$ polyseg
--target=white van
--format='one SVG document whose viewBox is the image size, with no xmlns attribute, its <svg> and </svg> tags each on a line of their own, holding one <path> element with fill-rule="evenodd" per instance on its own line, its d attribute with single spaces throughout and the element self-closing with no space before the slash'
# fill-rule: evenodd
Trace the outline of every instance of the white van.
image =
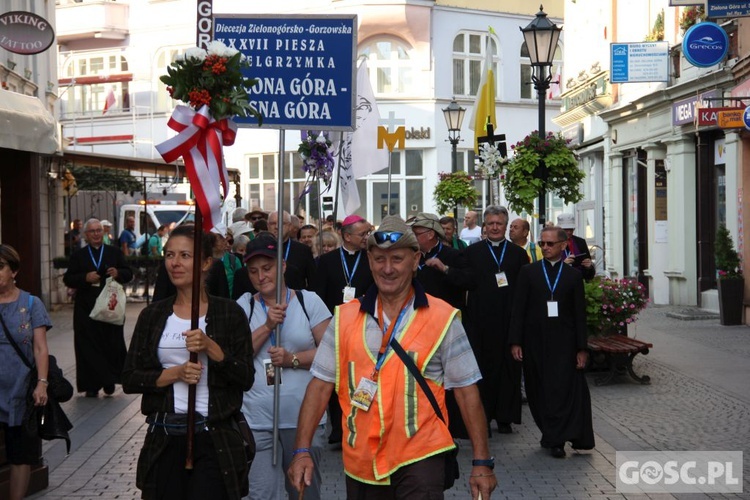
<svg viewBox="0 0 750 500">
<path fill-rule="evenodd" d="M 160 226 L 174 223 L 179 224 L 187 220 L 190 221 L 194 220 L 194 201 L 143 201 L 136 204 L 125 204 L 120 207 L 117 222 L 117 233 L 113 236 L 117 241 L 125 226 L 125 220 L 129 217 L 134 217 L 136 222 L 134 232 L 138 240 L 143 234 L 153 235 Z"/>
</svg>

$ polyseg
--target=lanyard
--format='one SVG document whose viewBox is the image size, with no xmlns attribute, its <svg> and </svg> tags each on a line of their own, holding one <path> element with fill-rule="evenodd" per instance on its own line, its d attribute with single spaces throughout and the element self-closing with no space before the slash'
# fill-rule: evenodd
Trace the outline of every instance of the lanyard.
<svg viewBox="0 0 750 500">
<path fill-rule="evenodd" d="M 378 373 L 385 360 L 388 349 L 398 329 L 397 327 L 403 318 L 410 302 L 414 294 L 413 290 L 407 297 L 396 320 L 391 323 L 387 330 L 384 325 L 383 316 L 382 300 L 378 300 L 378 323 L 380 328 L 383 332 L 382 343 L 378 355 L 375 367 L 372 374 L 373 381 L 377 381 Z"/>
<path fill-rule="evenodd" d="M 291 246 L 291 239 L 290 237 L 287 241 L 287 244 L 284 257 L 284 261 L 287 261 L 288 259 L 289 254 Z"/>
<path fill-rule="evenodd" d="M 542 261 L 542 266 L 548 288 L 551 293 L 551 299 L 554 299 L 554 292 L 558 284 L 561 275 L 563 264 L 561 261 L 560 266 L 558 271 L 557 276 L 555 280 L 554 285 L 550 285 L 550 282 L 546 267 L 546 263 Z"/>
<path fill-rule="evenodd" d="M 270 332 L 271 345 L 276 348 L 276 340 L 275 329 Z M 264 312 L 267 316 L 267 307 L 263 298 L 259 293 L 259 300 L 262 308 Z M 287 288 L 286 299 L 286 304 L 289 304 L 291 293 L 291 289 Z M 277 325 L 281 327 L 281 324 Z"/>
<path fill-rule="evenodd" d="M 500 271 L 500 268 L 504 259 L 505 252 L 507 247 L 507 238 L 504 243 L 502 252 L 499 261 L 495 255 L 492 244 L 487 239 L 487 244 L 491 254 L 493 258 L 497 264 L 498 268 L 498 271 Z"/>
<path fill-rule="evenodd" d="M 89 244 L 88 249 L 92 263 L 95 265 L 95 269 L 98 271 L 102 261 L 103 255 L 103 251 L 104 245 L 101 246 L 99 250 L 99 256 L 98 263 L 95 259 L 90 245 Z"/>
<path fill-rule="evenodd" d="M 442 242 L 439 241 L 438 245 L 436 246 L 437 250 L 434 253 L 430 252 L 432 255 L 426 254 L 428 255 L 424 255 L 423 262 L 431 258 L 436 258 L 442 250 L 443 246 Z M 420 263 L 419 265 L 418 263 L 418 268 L 420 271 L 424 267 L 424 263 Z"/>
<path fill-rule="evenodd" d="M 353 268 L 350 273 L 347 265 L 343 248 L 340 247 L 340 254 L 344 273 L 347 284 L 347 286 L 351 286 L 351 283 L 356 272 L 362 253 L 361 251 L 357 253 L 357 257 L 354 264 Z"/>
</svg>

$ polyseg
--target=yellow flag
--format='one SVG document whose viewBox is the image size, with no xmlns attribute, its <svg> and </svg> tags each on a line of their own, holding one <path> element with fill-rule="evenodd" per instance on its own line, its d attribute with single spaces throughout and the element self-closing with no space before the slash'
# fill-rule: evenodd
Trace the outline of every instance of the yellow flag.
<svg viewBox="0 0 750 500">
<path fill-rule="evenodd" d="M 474 148 L 476 153 L 479 153 L 477 138 L 486 135 L 487 131 L 486 125 L 489 121 L 495 128 L 497 125 L 495 107 L 495 91 L 496 87 L 493 68 L 493 52 L 491 40 L 491 35 L 494 31 L 491 27 L 487 37 L 486 56 L 484 68 L 477 93 L 477 97 L 474 106 L 472 118 L 470 122 L 469 128 L 474 131 Z"/>
</svg>

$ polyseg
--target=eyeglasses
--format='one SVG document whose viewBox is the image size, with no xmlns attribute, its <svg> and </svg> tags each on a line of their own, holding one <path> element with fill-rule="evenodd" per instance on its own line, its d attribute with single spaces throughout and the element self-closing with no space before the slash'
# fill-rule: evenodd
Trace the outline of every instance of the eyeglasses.
<svg viewBox="0 0 750 500">
<path fill-rule="evenodd" d="M 265 217 L 259 216 L 253 216 L 249 218 L 251 219 L 249 220 L 253 221 L 257 221 L 262 219 Z"/>
<path fill-rule="evenodd" d="M 359 238 L 363 238 L 367 237 L 371 234 L 370 231 L 365 231 L 358 233 L 350 232 L 346 232 L 346 234 L 359 237 Z"/>
<path fill-rule="evenodd" d="M 557 241 L 552 242 L 544 241 L 539 241 L 537 242 L 538 246 L 543 248 L 548 246 L 551 247 L 556 244 L 559 243 L 566 241 L 564 240 L 559 240 Z"/>
<path fill-rule="evenodd" d="M 381 244 L 389 240 L 391 243 L 395 243 L 405 234 L 400 232 L 387 232 L 380 231 L 373 233 L 375 240 L 377 244 Z"/>
</svg>

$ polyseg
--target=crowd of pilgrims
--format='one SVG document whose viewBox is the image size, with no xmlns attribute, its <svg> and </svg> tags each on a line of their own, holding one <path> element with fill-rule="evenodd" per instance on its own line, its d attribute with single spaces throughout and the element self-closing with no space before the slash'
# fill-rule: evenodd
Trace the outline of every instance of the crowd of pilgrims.
<svg viewBox="0 0 750 500">
<path fill-rule="evenodd" d="M 532 417 L 542 434 L 540 444 L 557 457 L 565 457 L 564 444 L 569 441 L 576 450 L 594 448 L 589 392 L 581 369 L 561 353 L 570 352 L 574 359 L 581 348 L 581 317 L 585 321 L 582 281 L 594 275 L 585 241 L 573 235 L 571 220 L 559 219 L 554 238 L 544 244 L 529 241 L 529 224 L 525 219 L 510 220 L 504 207 L 488 207 L 478 225 L 478 213 L 468 212 L 460 234 L 454 218 L 421 213 L 406 220 L 419 243 L 422 256 L 414 277 L 428 294 L 443 299 L 458 310 L 482 374 L 479 389 L 490 433 L 512 434 L 512 424 L 521 424 L 522 403 L 529 402 Z M 212 233 L 209 240 L 211 258 L 206 265 L 205 293 L 209 297 L 222 297 L 238 301 L 245 313 L 244 328 L 253 333 L 256 380 L 242 404 L 258 445 L 258 456 L 250 472 L 251 490 L 260 498 L 283 486 L 283 476 L 269 480 L 270 459 L 262 454 L 270 449 L 271 405 L 258 403 L 274 395 L 265 382 L 271 364 L 284 367 L 285 409 L 290 414 L 298 410 L 309 375 L 297 376 L 308 368 L 337 305 L 361 296 L 374 284 L 367 257 L 367 239 L 375 227 L 357 214 L 338 222 L 329 219 L 320 227 L 298 224 L 300 219 L 285 212 L 281 214 L 282 233 L 283 281 L 264 291 L 258 289 L 263 269 L 248 270 L 245 253 L 257 239 L 276 240 L 280 213 L 237 209 L 226 237 Z M 122 343 L 106 361 L 86 354 L 88 346 L 77 343 L 78 389 L 96 397 L 100 387 L 110 395 L 116 382 L 132 392 L 148 378 L 148 372 L 136 367 L 135 336 L 126 362 Z M 316 439 L 316 447 L 341 447 L 341 409 L 334 393 Z M 161 263 L 153 290 L 153 301 L 176 297 L 175 312 L 182 295 L 180 280 L 169 274 Z M 469 437 L 451 390 L 446 393 L 451 435 L 459 440 Z M 301 324 L 307 335 L 298 336 L 288 332 L 283 342 L 297 342 L 296 347 L 277 350 L 271 327 L 293 322 Z M 291 457 L 295 413 L 285 427 L 291 432 L 282 436 L 282 465 L 285 471 Z M 548 263 L 546 250 L 561 242 L 562 255 Z M 273 302 L 279 286 L 287 294 L 283 309 Z M 114 250 L 109 265 L 116 268 L 127 267 Z M 161 329 L 170 327 L 164 315 L 150 318 Z M 541 261 L 539 275 L 522 268 Z M 231 326 L 235 318 L 223 311 L 222 321 Z M 173 378 L 190 382 L 191 373 L 180 373 Z M 229 379 L 247 377 L 247 373 L 221 374 Z M 212 300 L 205 300 L 204 309 L 219 308 Z M 255 335 L 261 328 L 269 330 L 258 341 Z M 523 346 L 524 357 L 512 350 L 513 346 Z M 551 299 L 556 300 L 554 314 L 549 310 Z M 154 411 L 158 415 L 159 405 L 153 398 Z M 549 335 L 557 338 L 549 349 Z M 81 311 L 79 322 L 88 321 Z M 125 366 L 125 382 L 119 376 Z M 246 387 L 248 380 L 234 381 Z M 80 260 L 89 259 L 81 250 Z M 168 485 L 180 484 L 178 477 Z M 172 325 L 176 332 L 184 325 Z M 301 306 L 292 311 L 292 302 Z M 257 383 L 261 372 L 264 384 Z M 263 255 L 263 247 L 253 255 Z M 97 288 L 90 293 L 93 302 Z"/>
</svg>

